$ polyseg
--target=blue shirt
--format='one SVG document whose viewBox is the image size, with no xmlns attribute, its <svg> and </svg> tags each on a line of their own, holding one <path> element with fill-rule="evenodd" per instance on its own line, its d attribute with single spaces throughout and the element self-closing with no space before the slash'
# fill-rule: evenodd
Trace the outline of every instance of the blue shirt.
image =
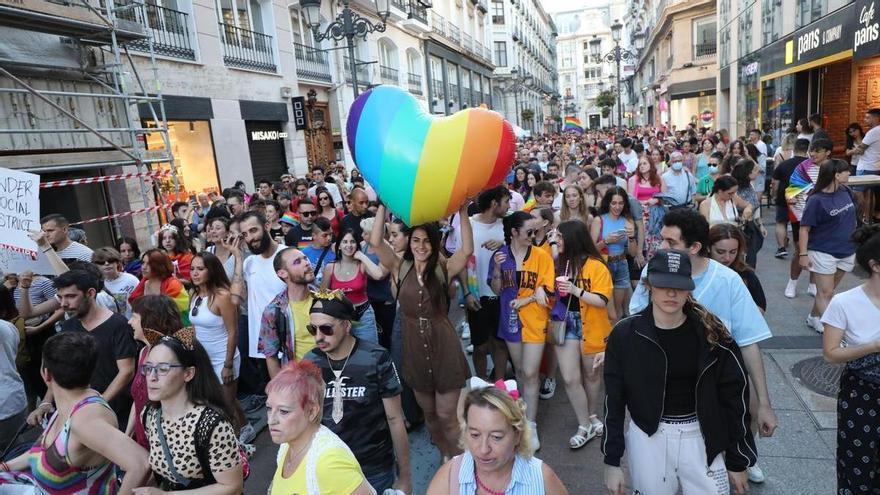
<svg viewBox="0 0 880 495">
<path fill-rule="evenodd" d="M 516 453 L 511 474 L 511 479 L 504 492 L 505 495 L 545 495 L 542 466 L 543 462 L 539 459 L 532 457 L 527 459 Z M 462 455 L 461 466 L 457 477 L 460 489 L 458 493 L 476 493 L 477 489 L 474 460 L 471 454 L 466 450 Z M 450 473 L 453 478 L 455 473 Z"/>
<path fill-rule="evenodd" d="M 744 347 L 772 337 L 769 327 L 739 274 L 718 262 L 710 259 L 707 268 L 702 273 L 692 277 L 695 284 L 692 294 L 695 299 L 721 320 L 730 331 L 732 336 L 739 346 Z M 649 294 L 642 280 L 632 295 L 629 307 L 630 314 L 636 313 L 649 305 Z M 647 266 L 642 270 L 641 279 L 647 277 Z"/>
<path fill-rule="evenodd" d="M 317 248 L 310 244 L 300 249 L 300 250 L 309 260 L 314 270 L 315 278 L 314 285 L 320 286 L 323 276 L 323 267 L 326 267 L 328 263 L 335 261 L 335 253 L 332 246 L 327 247 L 327 253 L 324 257 L 321 267 L 317 267 L 317 263 L 320 258 L 324 248 Z"/>
<path fill-rule="evenodd" d="M 852 193 L 843 185 L 833 193 L 817 192 L 808 197 L 800 225 L 810 227 L 808 242 L 808 250 L 826 253 L 840 259 L 850 256 L 855 253 L 855 247 L 850 241 L 850 237 L 857 226 L 856 207 L 854 203 Z"/>
</svg>

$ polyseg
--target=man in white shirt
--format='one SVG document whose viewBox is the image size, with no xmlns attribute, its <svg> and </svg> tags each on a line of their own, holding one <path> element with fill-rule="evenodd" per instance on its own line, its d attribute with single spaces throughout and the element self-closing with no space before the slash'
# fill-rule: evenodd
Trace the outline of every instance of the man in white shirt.
<svg viewBox="0 0 880 495">
<path fill-rule="evenodd" d="M 686 205 L 691 203 L 693 195 L 696 190 L 696 184 L 694 176 L 684 167 L 682 154 L 678 151 L 671 153 L 669 169 L 662 176 L 667 188 L 666 194 L 672 197 L 676 201 L 676 205 Z"/>
<path fill-rule="evenodd" d="M 768 150 L 766 145 L 761 138 L 763 134 L 759 129 L 752 129 L 749 133 L 749 143 L 754 145 L 758 150 L 758 158 L 757 162 L 759 166 L 759 176 L 754 180 L 753 187 L 760 197 L 765 189 L 766 167 L 766 163 L 768 155 Z"/>
<path fill-rule="evenodd" d="M 622 151 L 618 155 L 619 160 L 625 165 L 627 175 L 634 174 L 638 166 L 638 155 L 632 148 L 633 144 L 632 139 L 627 137 L 621 140 Z"/>
<path fill-rule="evenodd" d="M 325 173 L 322 167 L 315 167 L 312 171 L 312 176 L 314 181 L 314 185 L 308 189 L 309 196 L 314 197 L 316 196 L 316 189 L 319 187 L 325 187 L 332 197 L 336 205 L 343 205 L 343 197 L 337 185 L 332 183 L 325 182 Z"/>
<path fill-rule="evenodd" d="M 57 214 L 51 214 L 41 218 L 41 227 L 46 236 L 46 238 L 62 260 L 69 260 L 74 259 L 90 263 L 92 259 L 93 250 L 84 245 L 69 239 L 69 229 L 70 223 L 63 215 Z"/>
<path fill-rule="evenodd" d="M 242 215 L 239 224 L 239 229 L 252 255 L 244 260 L 240 274 L 238 271 L 233 278 L 242 277 L 247 286 L 248 328 L 248 353 L 251 358 L 265 359 L 265 356 L 258 352 L 258 344 L 261 325 L 261 318 L 264 309 L 275 296 L 284 289 L 285 283 L 277 276 L 273 263 L 276 254 L 286 247 L 273 240 L 269 233 L 269 226 L 264 216 L 256 211 L 248 211 Z"/>
<path fill-rule="evenodd" d="M 856 153 L 861 155 L 857 167 L 856 175 L 880 175 L 880 107 L 867 110 L 864 120 L 869 129 L 866 133 L 861 144 L 856 148 Z M 872 215 L 880 198 L 880 186 L 861 186 L 855 185 L 851 186 L 859 198 L 862 208 L 859 214 L 864 218 Z"/>
</svg>

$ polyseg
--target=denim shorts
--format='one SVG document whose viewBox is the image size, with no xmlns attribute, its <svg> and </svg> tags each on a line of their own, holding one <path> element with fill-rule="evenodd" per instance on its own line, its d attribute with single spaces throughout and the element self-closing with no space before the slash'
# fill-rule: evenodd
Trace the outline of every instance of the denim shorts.
<svg viewBox="0 0 880 495">
<path fill-rule="evenodd" d="M 610 271 L 613 282 L 613 289 L 622 289 L 631 288 L 629 268 L 626 258 L 608 262 L 608 267 Z"/>
<path fill-rule="evenodd" d="M 567 311 L 566 324 L 565 340 L 575 340 L 579 341 L 582 340 L 583 330 L 580 310 L 575 311 Z"/>
<path fill-rule="evenodd" d="M 367 301 L 367 303 L 362 303 L 368 305 L 365 311 L 361 316 L 359 320 L 351 322 L 351 335 L 357 338 L 378 344 L 378 333 L 374 311 Z"/>
</svg>

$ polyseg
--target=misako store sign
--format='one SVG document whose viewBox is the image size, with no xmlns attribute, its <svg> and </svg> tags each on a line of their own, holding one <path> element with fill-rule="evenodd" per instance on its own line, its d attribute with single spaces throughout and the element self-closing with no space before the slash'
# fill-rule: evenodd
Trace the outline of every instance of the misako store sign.
<svg viewBox="0 0 880 495">
<path fill-rule="evenodd" d="M 858 19 L 860 10 L 872 11 L 874 3 L 880 9 L 880 0 L 857 0 L 771 44 L 760 51 L 762 80 L 823 65 L 850 57 L 858 51 L 860 55 L 867 56 L 877 54 L 878 45 L 869 46 L 863 43 L 855 47 L 859 28 Z M 880 10 L 875 19 L 880 23 Z M 871 35 L 867 34 L 864 39 L 870 39 Z M 875 36 L 872 42 L 877 41 Z"/>
</svg>

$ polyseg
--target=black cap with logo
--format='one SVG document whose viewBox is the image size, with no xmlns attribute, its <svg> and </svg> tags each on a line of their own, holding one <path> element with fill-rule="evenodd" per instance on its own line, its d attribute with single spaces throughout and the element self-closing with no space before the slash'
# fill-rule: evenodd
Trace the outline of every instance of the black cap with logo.
<svg viewBox="0 0 880 495">
<path fill-rule="evenodd" d="M 695 286 L 691 274 L 691 265 L 689 256 L 686 252 L 677 250 L 658 250 L 648 263 L 648 282 L 652 287 L 659 288 L 667 288 L 683 290 L 693 290 Z"/>
</svg>

